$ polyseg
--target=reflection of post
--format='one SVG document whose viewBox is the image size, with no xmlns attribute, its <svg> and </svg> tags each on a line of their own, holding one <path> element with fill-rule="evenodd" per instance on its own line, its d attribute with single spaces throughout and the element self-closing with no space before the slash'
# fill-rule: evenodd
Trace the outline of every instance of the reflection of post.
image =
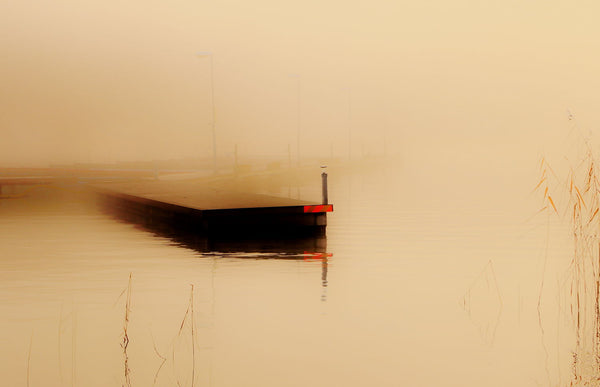
<svg viewBox="0 0 600 387">
<path fill-rule="evenodd" d="M 321 275 L 322 285 L 323 291 L 321 297 L 321 301 L 326 301 L 327 299 L 326 289 L 328 285 L 327 275 L 328 273 L 328 259 L 326 254 L 325 254 L 322 259 L 322 277 Z"/>
</svg>

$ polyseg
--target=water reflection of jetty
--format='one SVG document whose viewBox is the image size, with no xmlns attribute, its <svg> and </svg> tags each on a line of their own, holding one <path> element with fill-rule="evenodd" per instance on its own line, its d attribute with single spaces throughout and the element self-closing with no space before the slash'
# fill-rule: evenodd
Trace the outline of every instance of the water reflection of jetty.
<svg viewBox="0 0 600 387">
<path fill-rule="evenodd" d="M 261 189 L 241 182 L 239 175 L 202 177 L 171 177 L 159 180 L 158 175 L 148 176 L 149 170 L 64 169 L 30 169 L 0 170 L 0 194 L 13 195 L 23 186 L 40 185 L 86 186 L 92 189 L 106 208 L 121 217 L 148 227 L 189 232 L 211 239 L 270 238 L 292 237 L 297 238 L 325 236 L 328 212 L 334 211 L 327 198 L 327 172 L 322 172 L 322 199 L 320 203 L 258 193 Z M 281 171 L 271 171 L 265 178 L 277 181 L 288 174 Z M 250 174 L 250 179 L 264 178 L 263 174 Z M 244 176 L 244 183 L 249 183 L 248 176 Z"/>
<path fill-rule="evenodd" d="M 176 181 L 157 181 L 147 180 L 141 181 L 98 184 L 93 186 L 105 208 L 122 217 L 150 228 L 169 230 L 198 235 L 201 239 L 212 240 L 267 239 L 318 237 L 325 236 L 327 221 L 327 213 L 333 210 L 332 205 L 309 202 L 289 198 L 228 190 L 207 185 L 199 181 L 190 180 Z"/>
</svg>

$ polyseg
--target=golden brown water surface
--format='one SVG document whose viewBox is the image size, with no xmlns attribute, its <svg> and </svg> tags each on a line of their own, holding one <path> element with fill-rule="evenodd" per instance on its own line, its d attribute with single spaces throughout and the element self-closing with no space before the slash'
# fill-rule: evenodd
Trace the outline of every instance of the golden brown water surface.
<svg viewBox="0 0 600 387">
<path fill-rule="evenodd" d="M 170 239 L 113 219 L 73 195 L 53 188 L 34 189 L 27 198 L 0 201 L 0 335 L 2 342 L 0 369 L 4 385 L 57 386 L 153 386 L 334 386 L 529 386 L 569 383 L 573 343 L 569 319 L 558 311 L 566 306 L 560 291 L 569 245 L 563 229 L 544 216 L 527 220 L 535 211 L 535 199 L 519 188 L 504 196 L 509 203 L 485 199 L 477 202 L 437 190 L 416 195 L 396 169 L 379 168 L 371 173 L 331 177 L 330 197 L 336 209 L 329 217 L 326 254 L 300 253 L 291 245 L 273 253 L 250 247 L 233 252 L 193 250 Z M 300 195 L 314 197 L 320 187 L 307 187 Z M 130 296 L 129 322 L 125 321 L 126 296 Z M 129 343 L 122 344 L 125 326 Z"/>
</svg>

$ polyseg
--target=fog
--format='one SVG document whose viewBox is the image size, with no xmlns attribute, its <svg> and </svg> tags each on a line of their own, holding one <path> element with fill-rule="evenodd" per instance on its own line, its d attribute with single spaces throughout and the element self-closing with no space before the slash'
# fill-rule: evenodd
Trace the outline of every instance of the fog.
<svg viewBox="0 0 600 387">
<path fill-rule="evenodd" d="M 340 158 L 398 154 L 410 165 L 443 166 L 447 158 L 493 165 L 502 156 L 501 166 L 528 161 L 564 139 L 568 131 L 567 108 L 575 114 L 579 126 L 594 131 L 600 123 L 597 109 L 600 60 L 600 27 L 596 20 L 600 5 L 587 1 L 397 1 L 345 2 L 332 0 L 295 2 L 261 0 L 193 1 L 41 1 L 0 3 L 0 134 L 0 166 L 44 166 L 55 163 L 105 162 L 201 157 L 210 157 L 212 150 L 211 118 L 214 105 L 217 154 L 230 155 L 237 144 L 240 157 L 263 155 L 302 157 L 329 156 Z"/>
<path fill-rule="evenodd" d="M 600 273 L 596 264 L 580 266 L 568 251 L 594 262 L 598 197 L 587 176 L 598 186 L 595 168 L 568 171 L 587 151 L 578 141 L 584 134 L 595 151 L 600 123 L 600 2 L 585 0 L 370 0 L 252 0 L 30 0 L 0 2 L 0 177 L 23 177 L 7 167 L 68 166 L 53 170 L 62 186 L 0 186 L 0 315 L 0 331 L 8 332 L 0 373 L 10 385 L 62 383 L 107 385 L 128 375 L 129 364 L 136 385 L 157 384 L 161 352 L 169 357 L 159 382 L 169 385 L 189 370 L 201 385 L 284 385 L 564 385 L 597 381 L 598 333 L 597 278 L 572 275 Z M 328 163 L 328 198 L 336 210 L 328 215 L 327 238 L 292 259 L 259 259 L 262 247 L 229 245 L 223 250 L 244 249 L 237 255 L 221 254 L 215 244 L 199 249 L 114 219 L 78 201 L 85 181 L 100 184 L 104 177 L 141 176 L 153 178 L 131 184 L 166 202 L 179 195 L 201 203 L 203 188 L 226 200 L 223 191 L 258 193 L 310 203 L 321 202 L 320 163 Z M 89 170 L 88 179 L 74 180 L 71 166 L 144 165 L 144 171 Z M 585 232 L 582 236 L 555 226 L 551 206 Z M 127 329 L 129 305 L 128 274 L 133 275 L 130 363 L 127 354 Z M 220 169 L 232 179 L 212 177 L 213 140 Z M 191 340 L 183 325 L 191 308 Z M 568 176 L 573 189 L 555 188 Z M 284 168 L 289 161 L 311 168 Z M 569 235 L 585 244 L 572 246 Z M 174 213 L 172 223 L 187 218 Z M 573 305 L 577 295 L 577 329 Z M 270 173 L 253 173 L 260 166 Z M 571 318 L 574 327 L 561 327 Z"/>
</svg>

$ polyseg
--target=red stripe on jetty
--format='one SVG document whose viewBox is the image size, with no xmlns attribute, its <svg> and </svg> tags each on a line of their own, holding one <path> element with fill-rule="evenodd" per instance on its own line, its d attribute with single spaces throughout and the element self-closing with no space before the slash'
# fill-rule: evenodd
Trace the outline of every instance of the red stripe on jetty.
<svg viewBox="0 0 600 387">
<path fill-rule="evenodd" d="M 304 206 L 304 212 L 307 213 L 315 213 L 328 212 L 332 212 L 333 210 L 333 205 L 307 205 L 309 206 Z"/>
</svg>

